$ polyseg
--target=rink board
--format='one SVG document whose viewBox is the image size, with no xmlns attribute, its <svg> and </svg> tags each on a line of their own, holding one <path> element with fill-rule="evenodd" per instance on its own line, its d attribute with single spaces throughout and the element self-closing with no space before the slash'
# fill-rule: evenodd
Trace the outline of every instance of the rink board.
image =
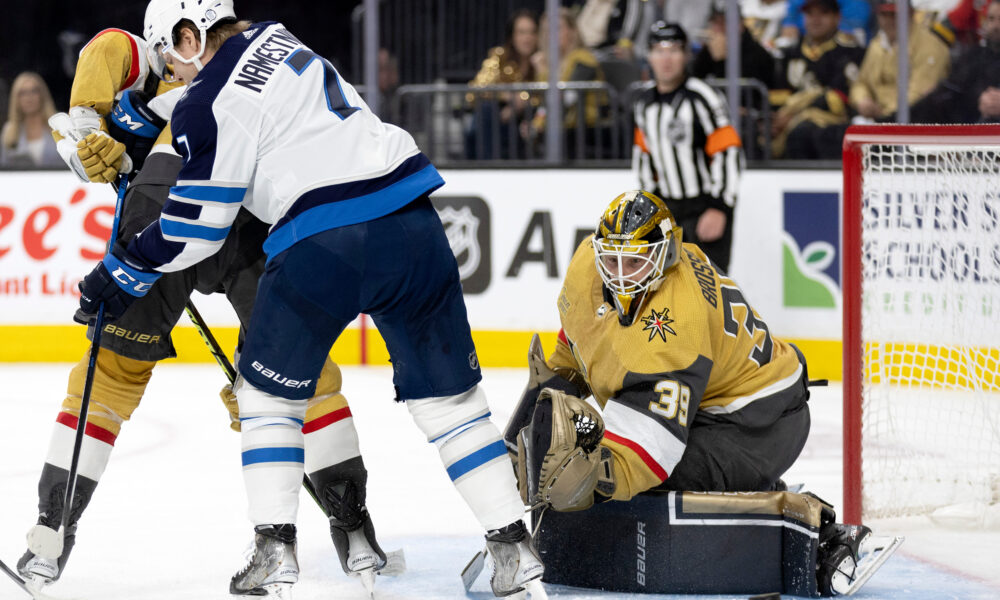
<svg viewBox="0 0 1000 600">
<path fill-rule="evenodd" d="M 558 170 L 444 170 L 446 185 L 433 196 L 456 256 L 481 364 L 488 366 L 522 366 L 531 333 L 540 332 L 549 349 L 560 324 L 555 304 L 567 266 L 578 242 L 591 232 L 604 207 L 613 197 L 636 184 L 631 172 L 620 169 Z M 808 356 L 813 377 L 840 378 L 839 203 L 840 172 L 828 171 L 748 171 L 741 182 L 742 198 L 736 209 L 732 273 L 774 334 L 797 343 Z M 112 220 L 114 195 L 108 186 L 79 183 L 71 174 L 58 171 L 0 173 L 0 335 L 0 361 L 76 361 L 86 345 L 81 328 L 69 324 L 77 302 L 76 282 L 99 260 Z M 376 331 L 360 332 L 355 323 L 335 345 L 333 355 L 342 364 L 385 364 L 388 356 Z M 228 348 L 235 340 L 235 316 L 223 297 L 194 295 L 196 306 Z M 181 361 L 212 361 L 193 330 L 185 330 L 183 317 L 174 340 Z"/>
</svg>

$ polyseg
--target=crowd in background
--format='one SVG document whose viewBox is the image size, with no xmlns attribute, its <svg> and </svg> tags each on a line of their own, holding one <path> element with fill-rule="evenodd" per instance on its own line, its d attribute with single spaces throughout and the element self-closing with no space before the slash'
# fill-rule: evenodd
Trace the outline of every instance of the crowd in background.
<svg viewBox="0 0 1000 600">
<path fill-rule="evenodd" d="M 897 110 L 896 10 L 898 0 L 741 0 L 740 60 L 742 77 L 758 81 L 767 94 L 740 106 L 753 130 L 742 133 L 767 146 L 768 156 L 798 159 L 837 159 L 844 130 L 853 122 L 895 122 Z M 627 104 L 628 94 L 649 78 L 647 35 L 656 21 L 677 22 L 687 31 L 690 42 L 690 75 L 703 79 L 723 78 L 728 51 L 723 0 L 563 0 L 559 16 L 559 80 L 569 82 L 603 82 Z M 522 8 L 506 12 L 507 24 L 494 23 L 493 46 L 484 54 L 475 48 L 447 49 L 449 68 L 433 77 L 435 81 L 468 84 L 470 91 L 453 117 L 462 120 L 462 158 L 475 160 L 536 157 L 546 123 L 544 93 L 533 91 L 476 92 L 476 88 L 498 84 L 523 84 L 548 81 L 547 31 L 543 0 L 506 0 L 497 4 Z M 912 0 L 908 52 L 910 64 L 907 94 L 911 122 L 960 123 L 1000 122 L 1000 0 Z M 106 26 L 136 27 L 142 16 L 122 13 L 93 23 L 64 24 L 47 63 L 19 48 L 0 63 L 0 114 L 3 124 L 0 166 L 59 165 L 43 123 L 52 111 L 66 104 L 76 53 L 89 36 Z M 610 111 L 606 92 L 564 92 L 563 117 L 568 146 L 604 144 L 601 127 L 617 127 L 630 132 L 630 110 Z M 361 84 L 356 55 L 361 45 L 350 37 L 357 29 L 360 0 L 339 5 L 321 36 L 318 30 L 307 42 L 328 55 L 349 80 Z M 400 36 L 385 35 L 379 57 L 381 106 L 389 120 L 400 120 L 392 95 L 396 87 L 427 71 L 413 67 L 414 51 L 401 45 Z M 289 24 L 309 21 L 306 9 L 287 8 L 278 17 Z M 461 0 L 419 0 L 441 12 Z M 381 6 L 391 27 L 394 3 L 387 0 Z M 754 121 L 767 103 L 768 123 Z M 17 63 L 40 73 L 13 71 Z M 253 13 L 254 0 L 239 0 L 244 5 Z M 464 58 L 466 69 L 452 64 Z M 58 56 L 59 68 L 47 66 Z M 53 18 L 41 13 L 30 18 Z"/>
</svg>

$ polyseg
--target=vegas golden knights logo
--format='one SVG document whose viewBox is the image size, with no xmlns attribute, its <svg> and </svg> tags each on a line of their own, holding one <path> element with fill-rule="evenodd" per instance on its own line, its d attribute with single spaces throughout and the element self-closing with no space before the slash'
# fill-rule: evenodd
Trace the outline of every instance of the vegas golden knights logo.
<svg viewBox="0 0 1000 600">
<path fill-rule="evenodd" d="M 641 320 L 644 325 L 643 330 L 649 330 L 650 332 L 648 341 L 652 341 L 657 335 L 664 343 L 666 340 L 665 334 L 668 332 L 676 337 L 677 333 L 669 325 L 675 321 L 669 317 L 669 308 L 665 308 L 659 312 L 651 307 L 649 315 L 641 318 Z"/>
</svg>

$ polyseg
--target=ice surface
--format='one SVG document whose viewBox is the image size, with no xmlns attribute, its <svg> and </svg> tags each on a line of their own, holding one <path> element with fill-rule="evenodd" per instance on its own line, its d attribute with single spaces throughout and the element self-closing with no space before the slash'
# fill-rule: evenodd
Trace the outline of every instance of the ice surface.
<svg viewBox="0 0 1000 600">
<path fill-rule="evenodd" d="M 228 417 L 216 394 L 225 381 L 217 366 L 166 364 L 157 367 L 142 404 L 119 438 L 109 466 L 80 526 L 78 541 L 64 578 L 49 589 L 54 596 L 92 600 L 175 600 L 228 598 L 228 582 L 250 537 L 240 465 L 239 436 L 228 428 Z M 482 544 L 481 531 L 446 476 L 436 452 L 413 425 L 404 406 L 392 402 L 391 373 L 387 368 L 344 368 L 344 387 L 354 414 L 370 476 L 368 503 L 384 548 L 405 548 L 408 570 L 402 577 L 379 579 L 375 595 L 382 600 L 464 597 L 459 571 Z M 11 567 L 24 550 L 24 535 L 36 519 L 36 484 L 58 407 L 64 394 L 70 365 L 0 365 L 0 556 Z M 893 531 L 910 537 L 902 548 L 856 597 L 924 599 L 1000 599 L 1000 533 L 937 531 L 927 523 L 892 523 Z M 798 463 L 785 476 L 787 483 L 799 482 L 839 507 L 841 499 L 840 389 L 817 389 L 810 404 L 814 421 L 810 438 Z M 342 573 L 320 512 L 303 492 L 299 517 L 301 580 L 295 588 L 296 600 L 362 599 L 362 585 Z M 502 427 L 525 382 L 523 371 L 495 369 L 485 371 L 484 385 L 493 408 L 493 420 Z M 562 599 L 623 598 L 627 596 L 547 585 L 550 597 Z M 18 599 L 24 593 L 0 577 L 0 599 Z M 470 596 L 484 600 L 490 596 L 485 575 Z"/>
</svg>

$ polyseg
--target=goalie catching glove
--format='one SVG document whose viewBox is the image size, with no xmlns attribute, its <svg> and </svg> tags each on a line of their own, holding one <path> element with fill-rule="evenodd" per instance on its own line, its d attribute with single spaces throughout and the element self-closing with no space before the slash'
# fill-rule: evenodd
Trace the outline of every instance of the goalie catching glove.
<svg viewBox="0 0 1000 600">
<path fill-rule="evenodd" d="M 590 394 L 587 384 L 578 373 L 564 369 L 553 369 L 547 364 L 539 336 L 535 333 L 530 341 L 528 356 L 529 380 L 513 412 L 504 431 L 504 439 L 512 460 L 516 463 L 516 439 L 522 428 L 529 424 L 541 391 L 545 388 L 557 389 L 575 396 L 584 397 Z"/>
<path fill-rule="evenodd" d="M 532 508 L 546 504 L 558 511 L 585 510 L 594 504 L 596 494 L 602 501 L 612 497 L 615 485 L 611 451 L 599 444 L 605 430 L 603 420 L 598 411 L 583 400 L 559 390 L 545 388 L 540 391 L 530 422 L 517 434 L 516 472 L 522 501 Z"/>
</svg>

